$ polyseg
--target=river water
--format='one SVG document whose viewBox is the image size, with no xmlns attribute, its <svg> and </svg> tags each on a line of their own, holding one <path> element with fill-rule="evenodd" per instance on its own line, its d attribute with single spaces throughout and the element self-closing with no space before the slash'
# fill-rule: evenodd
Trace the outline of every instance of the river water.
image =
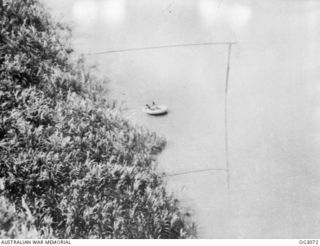
<svg viewBox="0 0 320 246">
<path fill-rule="evenodd" d="M 146 126 L 167 138 L 167 149 L 159 157 L 159 168 L 168 174 L 168 187 L 181 201 L 181 205 L 192 209 L 194 218 L 198 224 L 198 235 L 203 238 L 320 238 L 320 138 L 320 65 L 319 61 L 320 47 L 320 2 L 313 0 L 274 0 L 264 1 L 242 0 L 135 0 L 44 0 L 54 13 L 62 16 L 73 25 L 73 45 L 78 52 L 86 54 L 89 62 L 98 65 L 100 73 L 109 77 L 110 95 L 123 102 L 127 115 L 134 123 Z M 226 168 L 225 82 L 228 46 L 224 45 L 213 45 L 167 48 L 104 54 L 93 54 L 103 51 L 178 44 L 212 42 L 238 42 L 232 46 L 227 113 L 228 117 L 229 175 L 229 189 Z M 144 104 L 152 101 L 168 106 L 169 114 L 162 117 L 149 117 L 141 111 Z"/>
</svg>

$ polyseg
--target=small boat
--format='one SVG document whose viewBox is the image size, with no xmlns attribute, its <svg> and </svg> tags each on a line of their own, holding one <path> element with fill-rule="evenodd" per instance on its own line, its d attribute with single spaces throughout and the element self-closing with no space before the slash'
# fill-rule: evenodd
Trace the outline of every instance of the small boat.
<svg viewBox="0 0 320 246">
<path fill-rule="evenodd" d="M 144 112 L 150 115 L 162 115 L 167 114 L 168 110 L 166 106 L 162 105 L 158 105 L 152 104 L 154 105 L 150 106 L 147 104 L 146 105 L 143 109 L 143 113 Z"/>
</svg>

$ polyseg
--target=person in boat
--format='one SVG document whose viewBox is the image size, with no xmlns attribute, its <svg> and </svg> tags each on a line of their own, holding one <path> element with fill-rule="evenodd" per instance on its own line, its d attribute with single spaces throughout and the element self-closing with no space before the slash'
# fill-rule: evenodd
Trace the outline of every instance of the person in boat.
<svg viewBox="0 0 320 246">
<path fill-rule="evenodd" d="M 152 108 L 155 110 L 161 109 L 160 108 L 153 100 L 152 104 Z"/>
<path fill-rule="evenodd" d="M 153 101 L 151 106 L 148 104 L 146 104 L 146 108 L 150 110 L 155 110 L 159 109 L 158 105 Z"/>
</svg>

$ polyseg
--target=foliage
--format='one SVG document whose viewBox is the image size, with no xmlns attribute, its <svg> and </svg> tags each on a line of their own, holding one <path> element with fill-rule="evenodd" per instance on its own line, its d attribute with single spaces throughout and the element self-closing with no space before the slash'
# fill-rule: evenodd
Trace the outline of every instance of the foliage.
<svg viewBox="0 0 320 246">
<path fill-rule="evenodd" d="M 0 239 L 13 238 L 29 239 L 36 238 L 42 238 L 40 237 L 49 238 L 55 238 L 52 234 L 52 229 L 48 226 L 43 226 L 41 229 L 41 233 L 37 230 L 34 224 L 34 218 L 31 213 L 23 198 L 22 199 L 22 206 L 24 209 L 24 211 L 17 211 L 16 207 L 5 198 L 2 195 L 0 198 Z"/>
<path fill-rule="evenodd" d="M 38 238 L 184 238 L 193 236 L 191 225 L 186 222 L 174 199 L 166 193 L 162 177 L 155 171 L 153 155 L 159 153 L 165 145 L 165 141 L 146 129 L 130 125 L 115 108 L 107 103 L 100 91 L 102 82 L 91 76 L 82 58 L 75 61 L 71 58 L 72 49 L 69 44 L 70 30 L 64 25 L 52 19 L 43 7 L 35 0 L 4 0 L 0 5 L 0 231 L 1 238 Z"/>
</svg>

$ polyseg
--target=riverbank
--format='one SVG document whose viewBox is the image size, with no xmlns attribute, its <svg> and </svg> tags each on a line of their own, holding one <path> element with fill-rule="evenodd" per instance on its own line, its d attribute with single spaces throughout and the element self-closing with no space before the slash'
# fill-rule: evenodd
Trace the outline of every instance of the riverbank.
<svg viewBox="0 0 320 246">
<path fill-rule="evenodd" d="M 174 198 L 167 194 L 162 177 L 155 168 L 153 155 L 158 153 L 165 147 L 165 141 L 154 133 L 140 127 L 134 127 L 124 118 L 111 101 L 105 99 L 103 82 L 93 77 L 82 59 L 72 60 L 72 49 L 69 45 L 70 29 L 62 23 L 54 21 L 43 7 L 36 0 L 20 1 L 5 1 L 1 7 L 0 23 L 1 27 L 1 62 L 0 103 L 1 111 L 0 134 L 0 214 L 1 238 L 151 238 L 186 238 L 194 236 L 193 225 L 187 223 Z"/>
</svg>

